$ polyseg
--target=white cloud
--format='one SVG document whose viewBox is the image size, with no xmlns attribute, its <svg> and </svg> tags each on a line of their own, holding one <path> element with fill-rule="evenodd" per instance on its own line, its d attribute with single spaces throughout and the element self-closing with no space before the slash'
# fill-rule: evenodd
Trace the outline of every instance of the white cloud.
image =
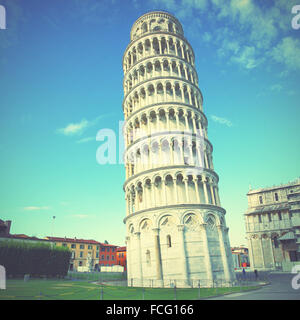
<svg viewBox="0 0 300 320">
<path fill-rule="evenodd" d="M 232 126 L 232 122 L 229 120 L 225 118 L 220 117 L 213 115 L 211 115 L 211 117 L 213 121 L 227 126 L 230 127 Z"/>
<path fill-rule="evenodd" d="M 271 86 L 270 89 L 271 91 L 280 92 L 281 92 L 283 88 L 282 85 L 278 84 L 275 84 Z"/>
<path fill-rule="evenodd" d="M 74 135 L 79 135 L 89 126 L 89 122 L 86 120 L 84 119 L 80 121 L 82 122 L 76 123 L 71 123 L 66 126 L 66 127 L 59 129 L 58 128 L 58 132 L 62 134 L 67 136 Z"/>
<path fill-rule="evenodd" d="M 212 35 L 210 34 L 211 33 L 205 32 L 202 37 L 203 41 L 206 42 L 210 42 L 212 38 Z"/>
<path fill-rule="evenodd" d="M 156 5 L 164 6 L 169 10 L 175 11 L 178 8 L 174 0 L 152 0 L 152 2 Z"/>
<path fill-rule="evenodd" d="M 83 119 L 77 123 L 71 123 L 67 125 L 63 128 L 57 129 L 57 132 L 66 136 L 68 136 L 81 135 L 86 129 L 96 125 L 98 122 L 98 121 L 102 119 L 110 116 L 114 114 L 115 113 L 108 113 L 99 116 L 93 120 L 87 121 L 89 120 Z M 88 142 L 86 141 L 81 141 L 84 142 Z"/>
<path fill-rule="evenodd" d="M 287 95 L 292 96 L 296 94 L 296 91 L 292 90 L 288 90 L 290 91 L 287 91 Z"/>
<path fill-rule="evenodd" d="M 256 51 L 254 47 L 253 47 L 246 46 L 242 48 L 236 56 L 232 56 L 231 61 L 235 62 L 239 64 L 243 67 L 247 69 L 252 69 L 258 66 L 263 60 L 262 58 L 258 58 L 257 55 Z"/>
<path fill-rule="evenodd" d="M 223 39 L 222 44 L 218 50 L 217 51 L 218 56 L 220 57 L 224 57 L 228 55 L 232 56 L 233 55 L 237 54 L 240 49 L 240 46 L 238 42 L 234 40 Z"/>
<path fill-rule="evenodd" d="M 81 219 L 84 219 L 90 216 L 86 214 L 75 214 L 70 216 Z"/>
<path fill-rule="evenodd" d="M 66 201 L 62 201 L 61 200 L 60 205 L 64 206 L 68 206 L 69 204 L 70 203 Z"/>
<path fill-rule="evenodd" d="M 206 8 L 207 4 L 207 0 L 182 0 L 182 6 L 187 8 L 202 9 Z"/>
<path fill-rule="evenodd" d="M 280 43 L 270 51 L 270 55 L 275 61 L 286 65 L 289 69 L 298 70 L 300 69 L 300 41 L 299 39 L 295 39 L 291 37 L 284 37 L 280 42 Z"/>
<path fill-rule="evenodd" d="M 252 0 L 214 0 L 209 1 L 205 0 L 151 0 L 155 5 L 159 5 L 173 13 L 183 22 L 187 21 L 186 32 L 191 36 L 200 36 L 201 41 L 217 47 L 216 50 L 217 54 L 220 59 L 233 62 L 248 70 L 253 69 L 262 64 L 274 61 L 281 62 L 283 65 L 295 70 L 299 69 L 300 63 L 300 47 L 299 40 L 287 36 L 291 29 L 291 9 L 293 5 L 297 3 L 297 0 L 280 0 L 272 1 L 266 6 L 259 2 Z M 292 38 L 294 42 L 292 45 Z"/>
<path fill-rule="evenodd" d="M 96 136 L 92 136 L 94 137 L 89 137 L 83 138 L 79 140 L 76 141 L 76 143 L 80 143 L 78 144 L 85 143 L 91 141 L 96 141 Z"/>
<path fill-rule="evenodd" d="M 37 211 L 44 210 L 48 210 L 51 208 L 47 206 L 29 206 L 22 208 L 26 211 Z"/>
<path fill-rule="evenodd" d="M 193 10 L 202 10 L 202 11 L 207 7 L 208 1 L 206 0 L 182 0 L 178 2 L 176 2 L 173 0 L 152 0 L 153 5 L 159 5 L 159 7 L 164 7 L 171 12 L 175 14 L 177 18 L 182 19 L 187 18 L 192 16 L 193 12 Z"/>
</svg>

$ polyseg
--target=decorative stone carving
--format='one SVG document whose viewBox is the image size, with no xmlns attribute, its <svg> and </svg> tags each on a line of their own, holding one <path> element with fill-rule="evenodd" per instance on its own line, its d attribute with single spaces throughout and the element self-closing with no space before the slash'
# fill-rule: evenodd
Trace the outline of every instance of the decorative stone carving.
<svg viewBox="0 0 300 320">
<path fill-rule="evenodd" d="M 200 226 L 199 219 L 194 215 L 196 214 L 189 214 L 184 217 L 184 225 L 186 226 L 187 230 L 192 231 L 198 231 L 200 230 Z"/>
<path fill-rule="evenodd" d="M 149 219 L 144 219 L 141 224 L 140 230 L 142 230 L 140 231 L 144 233 L 147 232 L 151 232 L 151 231 L 153 227 L 152 221 Z"/>
<path fill-rule="evenodd" d="M 161 217 L 160 224 L 160 229 L 162 230 L 166 229 L 170 229 L 175 228 L 176 225 L 175 220 L 172 216 L 166 216 L 162 218 Z"/>
</svg>

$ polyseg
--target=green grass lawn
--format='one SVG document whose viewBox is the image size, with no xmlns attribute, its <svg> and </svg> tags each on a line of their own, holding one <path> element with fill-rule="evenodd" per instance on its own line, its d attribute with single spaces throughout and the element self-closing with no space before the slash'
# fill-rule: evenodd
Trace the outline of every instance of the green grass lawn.
<svg viewBox="0 0 300 320">
<path fill-rule="evenodd" d="M 102 286 L 95 284 L 84 281 L 58 280 L 51 280 L 31 279 L 27 282 L 20 280 L 7 279 L 6 290 L 0 290 L 0 300 L 100 300 L 102 291 L 103 300 L 143 300 L 143 296 L 145 300 L 175 300 L 175 290 L 171 288 L 137 288 L 110 286 Z M 220 288 L 200 288 L 200 298 L 232 292 L 237 292 L 259 288 L 259 286 L 246 286 L 244 287 Z M 176 288 L 176 299 L 181 300 L 194 300 L 199 298 L 199 289 L 180 289 Z"/>
</svg>

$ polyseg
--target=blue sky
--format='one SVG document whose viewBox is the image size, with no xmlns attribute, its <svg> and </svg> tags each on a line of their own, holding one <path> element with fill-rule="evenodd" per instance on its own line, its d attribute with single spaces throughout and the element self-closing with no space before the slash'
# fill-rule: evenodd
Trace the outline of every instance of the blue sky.
<svg viewBox="0 0 300 320">
<path fill-rule="evenodd" d="M 0 218 L 13 220 L 12 232 L 44 237 L 52 234 L 52 216 L 56 216 L 53 229 L 54 236 L 88 238 L 123 245 L 125 238 L 125 227 L 122 221 L 125 215 L 125 202 L 122 187 L 125 177 L 123 164 L 99 165 L 96 160 L 96 152 L 101 143 L 95 139 L 99 129 L 108 128 L 118 133 L 119 121 L 123 120 L 122 107 L 123 91 L 122 55 L 128 43 L 131 26 L 140 15 L 152 10 L 166 10 L 175 15 L 182 23 L 186 37 L 195 51 L 199 85 L 204 97 L 204 110 L 209 121 L 208 134 L 214 148 L 214 166 L 221 179 L 219 184 L 221 201 L 227 212 L 226 218 L 232 245 L 246 244 L 243 215 L 247 208 L 247 193 L 250 183 L 253 188 L 270 186 L 292 180 L 299 176 L 300 145 L 299 132 L 300 105 L 299 101 L 300 59 L 300 30 L 293 30 L 291 26 L 292 15 L 291 8 L 298 1 L 211 0 L 159 0 L 140 1 L 134 0 L 48 0 L 0 0 L 0 4 L 6 7 L 7 30 L 0 30 L 0 171 L 1 179 Z"/>
</svg>

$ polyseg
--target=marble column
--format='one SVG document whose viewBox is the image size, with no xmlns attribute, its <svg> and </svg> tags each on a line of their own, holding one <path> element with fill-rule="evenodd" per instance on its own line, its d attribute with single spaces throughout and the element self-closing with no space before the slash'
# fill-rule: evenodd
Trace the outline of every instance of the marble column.
<svg viewBox="0 0 300 320">
<path fill-rule="evenodd" d="M 254 259 L 253 250 L 252 239 L 251 235 L 248 236 L 249 244 L 249 252 L 250 264 L 251 268 L 254 268 L 255 266 Z"/>
<path fill-rule="evenodd" d="M 273 266 L 274 270 L 275 268 L 275 262 L 274 251 L 272 239 L 270 234 L 269 236 L 270 243 L 271 255 Z"/>
<path fill-rule="evenodd" d="M 152 199 L 152 203 L 151 207 L 156 207 L 156 203 L 155 190 L 155 182 L 151 182 L 151 191 Z"/>
<path fill-rule="evenodd" d="M 259 236 L 260 242 L 260 247 L 261 251 L 262 259 L 263 268 L 265 268 L 265 259 L 264 255 L 263 248 L 262 236 L 261 235 Z"/>
<path fill-rule="evenodd" d="M 230 270 L 228 263 L 228 260 L 224 243 L 223 230 L 221 225 L 219 225 L 217 226 L 219 238 L 220 251 L 221 251 L 222 260 L 224 271 L 225 280 L 228 281 L 232 280 L 231 279 L 230 272 L 229 270 Z"/>
<path fill-rule="evenodd" d="M 137 243 L 137 255 L 138 259 L 137 264 L 137 274 L 138 284 L 141 285 L 143 284 L 143 275 L 142 264 L 142 260 L 141 245 L 140 232 L 135 232 L 136 239 Z"/>
<path fill-rule="evenodd" d="M 184 225 L 178 225 L 178 237 L 180 248 L 179 257 L 180 255 L 180 260 L 182 263 L 182 278 L 184 281 L 184 285 L 188 284 L 189 280 L 188 271 L 187 261 L 185 245 L 184 229 Z"/>
<path fill-rule="evenodd" d="M 201 181 L 203 182 L 203 187 L 205 198 L 206 204 L 209 204 L 208 194 L 207 191 L 207 187 L 206 183 L 205 178 Z"/>
<path fill-rule="evenodd" d="M 173 185 L 175 196 L 176 203 L 175 201 L 176 205 L 178 202 L 178 191 L 177 182 L 177 178 L 175 178 L 177 177 L 173 178 Z"/>
<path fill-rule="evenodd" d="M 194 182 L 196 195 L 197 203 L 200 204 L 199 190 L 198 185 L 198 180 L 197 176 L 194 176 Z"/>
<path fill-rule="evenodd" d="M 186 200 L 188 204 L 190 200 L 189 197 L 188 182 L 188 178 L 184 178 L 185 189 L 186 199 Z"/>
<path fill-rule="evenodd" d="M 216 201 L 215 197 L 212 183 L 210 183 L 210 187 L 212 200 L 212 204 L 216 205 Z"/>
<path fill-rule="evenodd" d="M 213 283 L 213 274 L 212 269 L 211 260 L 208 243 L 207 233 L 206 229 L 206 225 L 205 223 L 200 226 L 201 228 L 201 230 L 203 241 L 204 259 L 206 266 L 207 282 L 206 285 L 211 286 Z"/>
<path fill-rule="evenodd" d="M 159 234 L 159 230 L 158 228 L 154 228 L 153 230 L 154 236 L 154 248 L 155 252 L 156 268 L 156 276 L 157 280 L 161 280 L 163 279 L 162 274 L 162 265 L 161 256 L 160 243 Z"/>
<path fill-rule="evenodd" d="M 166 182 L 163 178 L 162 181 L 162 186 L 164 198 L 165 199 L 161 202 L 166 205 L 167 205 L 167 198 L 166 187 L 167 189 L 166 184 Z"/>
</svg>

